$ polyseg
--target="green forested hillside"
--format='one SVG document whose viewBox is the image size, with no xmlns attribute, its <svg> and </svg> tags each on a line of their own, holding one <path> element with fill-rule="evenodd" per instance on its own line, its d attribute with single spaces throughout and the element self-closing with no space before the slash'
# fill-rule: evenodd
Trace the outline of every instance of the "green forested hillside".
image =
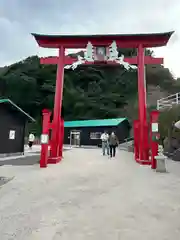
<svg viewBox="0 0 180 240">
<path fill-rule="evenodd" d="M 92 66 L 81 66 L 74 70 L 65 70 L 64 91 L 64 96 L 63 101 L 65 120 L 87 119 L 104 118 L 119 117 L 128 115 L 129 118 L 134 118 L 134 114 L 133 109 L 136 109 L 137 101 L 137 71 L 133 70 L 128 72 L 120 66 Z M 40 125 L 41 110 L 44 108 L 53 108 L 53 107 L 56 73 L 56 66 L 46 65 L 40 65 L 39 59 L 37 56 L 33 56 L 7 67 L 0 69 L 0 98 L 9 98 L 22 108 L 32 116 L 37 119 L 36 125 Z M 174 80 L 168 69 L 166 69 L 160 65 L 150 65 L 146 67 L 146 76 L 147 84 L 150 85 L 159 86 L 161 90 L 169 93 L 173 92 L 177 92 L 180 88 L 177 81 Z M 132 56 L 137 54 L 134 49 L 122 49 L 121 52 L 126 56 Z M 153 53 L 146 50 L 146 54 L 150 55 Z"/>
</svg>

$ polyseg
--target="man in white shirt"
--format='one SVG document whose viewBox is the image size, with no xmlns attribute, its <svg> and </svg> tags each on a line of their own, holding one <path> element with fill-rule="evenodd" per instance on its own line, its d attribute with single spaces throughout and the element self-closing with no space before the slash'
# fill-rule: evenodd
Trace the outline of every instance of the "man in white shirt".
<svg viewBox="0 0 180 240">
<path fill-rule="evenodd" d="M 31 149 L 35 139 L 35 137 L 33 133 L 30 133 L 29 136 L 29 143 L 28 144 L 30 149 Z"/>
<path fill-rule="evenodd" d="M 106 151 L 107 151 L 107 155 L 109 155 L 109 143 L 108 142 L 109 138 L 109 134 L 105 131 L 101 136 L 102 144 L 102 151 L 104 156 Z"/>
</svg>

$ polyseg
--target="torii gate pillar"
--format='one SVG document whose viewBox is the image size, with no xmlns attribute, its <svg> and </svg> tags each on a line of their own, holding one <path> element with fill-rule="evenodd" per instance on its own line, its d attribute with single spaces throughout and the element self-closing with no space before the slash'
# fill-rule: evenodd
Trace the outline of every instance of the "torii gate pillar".
<svg viewBox="0 0 180 240">
<path fill-rule="evenodd" d="M 146 85 L 145 72 L 144 49 L 141 43 L 138 47 L 138 91 L 139 111 L 139 155 L 139 159 L 142 161 L 149 160 L 149 152 L 148 135 L 148 131 L 147 114 L 146 95 Z"/>
<path fill-rule="evenodd" d="M 59 155 L 58 153 L 61 151 L 59 144 L 61 141 L 59 132 L 61 131 L 61 127 L 60 125 L 62 121 L 61 120 L 61 115 L 62 103 L 63 93 L 64 75 L 64 66 L 65 48 L 62 46 L 60 46 L 59 51 L 58 61 L 57 66 L 56 85 L 55 91 L 54 108 L 53 116 L 54 116 L 52 124 L 52 130 L 51 149 L 51 156 L 49 156 L 53 159 L 55 159 L 60 156 Z"/>
</svg>

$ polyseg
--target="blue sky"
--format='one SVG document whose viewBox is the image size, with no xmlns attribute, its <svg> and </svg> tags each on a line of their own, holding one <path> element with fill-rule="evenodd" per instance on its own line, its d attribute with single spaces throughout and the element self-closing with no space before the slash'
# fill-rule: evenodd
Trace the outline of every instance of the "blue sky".
<svg viewBox="0 0 180 240">
<path fill-rule="evenodd" d="M 180 55 L 180 0 L 90 0 L 5 0 L 0 0 L 0 31 L 1 35 L 0 56 L 0 67 L 20 60 L 31 55 L 38 55 L 43 56 L 56 54 L 56 51 L 38 48 L 36 43 L 30 34 L 32 32 L 51 34 L 69 34 L 126 33 L 161 32 L 175 30 L 175 33 L 171 39 L 167 47 L 155 49 L 156 56 L 161 56 L 165 58 L 165 66 L 169 68 L 175 75 L 180 77 L 180 65 L 179 61 Z"/>
</svg>

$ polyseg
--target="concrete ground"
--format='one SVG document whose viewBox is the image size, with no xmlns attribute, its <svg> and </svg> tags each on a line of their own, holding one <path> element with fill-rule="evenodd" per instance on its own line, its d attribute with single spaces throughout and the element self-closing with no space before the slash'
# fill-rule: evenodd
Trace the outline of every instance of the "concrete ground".
<svg viewBox="0 0 180 240">
<path fill-rule="evenodd" d="M 4 156 L 0 156 L 0 161 L 11 160 L 18 159 L 16 160 L 22 159 L 23 162 L 23 158 L 34 156 L 36 156 L 40 154 L 41 146 L 42 145 L 33 145 L 32 149 L 29 149 L 28 145 L 25 145 L 24 148 L 24 154 L 22 155 L 18 155 L 6 156 L 6 157 Z M 66 145 L 62 148 L 65 150 L 71 149 L 70 148 L 70 146 Z"/>
<path fill-rule="evenodd" d="M 132 154 L 124 151 L 119 151 L 115 159 L 110 160 L 106 157 L 101 156 L 100 149 L 73 149 L 65 151 L 63 161 L 59 164 L 55 165 L 51 165 L 46 169 L 39 169 L 37 162 L 37 156 L 28 157 L 23 159 L 27 164 L 15 163 L 16 159 L 9 164 L 8 161 L 1 162 L 0 175 L 9 178 L 14 178 L 0 188 L 0 240 L 93 240 L 173 240 L 180 240 L 180 163 L 172 162 L 168 162 L 169 173 L 162 174 L 154 172 L 148 167 L 138 165 L 134 162 Z"/>
</svg>

